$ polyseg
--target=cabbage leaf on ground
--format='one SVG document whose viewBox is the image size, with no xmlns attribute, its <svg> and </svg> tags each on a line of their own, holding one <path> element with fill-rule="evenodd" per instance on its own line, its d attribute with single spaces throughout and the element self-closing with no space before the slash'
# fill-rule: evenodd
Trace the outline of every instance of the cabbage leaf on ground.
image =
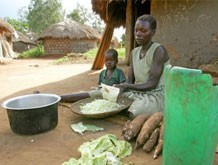
<svg viewBox="0 0 218 165">
<path fill-rule="evenodd" d="M 82 135 L 83 133 L 83 132 L 88 131 L 97 132 L 95 131 L 100 131 L 104 130 L 104 128 L 93 125 L 87 124 L 83 124 L 82 122 L 78 122 L 80 123 L 71 124 L 71 128 L 76 132 Z"/>
<path fill-rule="evenodd" d="M 86 165 L 84 164 L 91 165 L 124 165 L 121 161 L 121 159 L 132 154 L 132 147 L 130 143 L 126 141 L 122 141 L 118 140 L 116 136 L 111 134 L 107 134 L 95 140 L 89 141 L 91 142 L 86 142 L 79 147 L 78 150 L 81 154 L 81 157 L 78 159 L 72 158 L 62 164 L 63 165 Z"/>
</svg>

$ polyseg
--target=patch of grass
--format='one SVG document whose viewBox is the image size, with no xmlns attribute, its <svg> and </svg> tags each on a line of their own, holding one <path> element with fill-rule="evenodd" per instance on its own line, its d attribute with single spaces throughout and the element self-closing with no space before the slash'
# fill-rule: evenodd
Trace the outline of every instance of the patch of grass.
<svg viewBox="0 0 218 165">
<path fill-rule="evenodd" d="M 63 57 L 58 59 L 54 61 L 54 64 L 59 65 L 65 63 L 67 63 L 72 60 L 68 57 L 70 56 L 65 56 Z"/>
<path fill-rule="evenodd" d="M 18 58 L 35 58 L 43 56 L 44 52 L 44 47 L 42 45 L 38 45 L 38 46 L 24 52 L 18 55 Z"/>
<path fill-rule="evenodd" d="M 95 58 L 96 54 L 97 54 L 98 48 L 94 48 L 96 49 L 92 49 L 85 53 L 84 56 L 86 56 L 88 58 Z M 125 48 L 119 48 L 115 50 L 119 51 L 118 52 L 118 57 L 121 58 L 125 58 Z"/>
<path fill-rule="evenodd" d="M 124 48 L 115 49 L 118 51 L 118 57 L 121 58 L 125 58 L 125 53 L 126 55 L 125 50 L 125 48 Z"/>
<path fill-rule="evenodd" d="M 98 49 L 99 48 L 95 48 L 88 51 L 89 52 L 84 53 L 84 56 L 88 58 L 94 58 L 96 56 Z"/>
<path fill-rule="evenodd" d="M 93 61 L 93 58 L 89 57 L 91 58 L 86 57 L 84 54 L 78 53 L 70 53 L 66 55 L 65 56 L 58 59 L 53 62 L 53 63 L 57 65 L 66 64 L 72 64 L 81 63 L 79 64 L 84 63 L 89 63 Z"/>
</svg>

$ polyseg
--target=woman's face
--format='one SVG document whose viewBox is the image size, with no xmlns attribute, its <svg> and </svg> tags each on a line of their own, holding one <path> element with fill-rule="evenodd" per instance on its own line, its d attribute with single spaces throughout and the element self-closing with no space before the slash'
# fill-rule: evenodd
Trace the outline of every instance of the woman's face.
<svg viewBox="0 0 218 165">
<path fill-rule="evenodd" d="M 105 65 L 107 69 L 112 69 L 116 68 L 116 66 L 117 62 L 118 62 L 116 58 L 115 59 L 112 53 L 106 53 L 105 56 Z"/>
<path fill-rule="evenodd" d="M 137 20 L 135 25 L 135 29 L 134 33 L 136 42 L 140 45 L 145 45 L 150 41 L 151 41 L 155 31 L 151 29 L 150 24 L 148 21 L 145 21 Z"/>
</svg>

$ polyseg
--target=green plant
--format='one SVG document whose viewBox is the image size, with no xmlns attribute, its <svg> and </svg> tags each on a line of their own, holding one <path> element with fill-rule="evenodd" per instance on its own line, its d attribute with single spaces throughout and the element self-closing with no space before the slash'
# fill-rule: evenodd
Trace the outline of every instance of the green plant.
<svg viewBox="0 0 218 165">
<path fill-rule="evenodd" d="M 80 61 L 81 57 L 82 57 L 82 58 L 87 60 L 87 59 L 94 59 L 97 53 L 98 49 L 99 48 L 94 48 L 83 54 L 79 53 L 80 54 L 74 53 L 72 53 L 60 58 L 56 59 L 54 62 L 54 64 L 59 65 L 69 63 L 76 63 L 76 61 Z M 118 48 L 120 49 L 115 49 L 117 50 L 119 55 L 119 59 L 125 58 L 125 48 Z M 89 60 L 87 61 L 91 61 Z"/>
<path fill-rule="evenodd" d="M 119 48 L 115 50 L 119 51 L 118 52 L 118 57 L 121 58 L 125 58 L 125 48 Z"/>
<path fill-rule="evenodd" d="M 17 58 L 32 58 L 41 57 L 44 53 L 44 47 L 41 45 L 37 45 L 37 47 L 35 47 L 29 50 L 25 51 L 17 56 L 19 57 Z"/>
<path fill-rule="evenodd" d="M 65 63 L 67 63 L 72 60 L 70 58 L 69 56 L 65 56 L 63 57 L 62 57 L 54 61 L 54 64 L 59 65 Z"/>
<path fill-rule="evenodd" d="M 90 49 L 88 52 L 84 53 L 84 56 L 88 58 L 94 58 L 96 56 L 98 49 L 99 48 L 92 48 L 94 49 Z"/>
</svg>

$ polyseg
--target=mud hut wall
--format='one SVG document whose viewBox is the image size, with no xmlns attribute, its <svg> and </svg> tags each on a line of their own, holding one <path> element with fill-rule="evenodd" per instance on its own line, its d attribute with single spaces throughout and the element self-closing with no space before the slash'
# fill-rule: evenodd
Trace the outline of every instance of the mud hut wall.
<svg viewBox="0 0 218 165">
<path fill-rule="evenodd" d="M 46 54 L 65 54 L 69 52 L 70 48 L 70 39 L 58 39 L 50 38 L 46 38 L 43 40 L 43 44 L 45 51 Z"/>
<path fill-rule="evenodd" d="M 60 54 L 75 53 L 82 53 L 87 51 L 91 49 L 96 47 L 97 45 L 97 41 L 95 40 L 87 40 L 89 39 L 81 40 L 72 40 L 68 38 L 58 39 L 48 38 L 43 40 L 43 43 L 46 55 L 47 54 Z"/>
<path fill-rule="evenodd" d="M 2 44 L 3 40 L 1 30 L 0 33 L 0 58 L 3 57 L 3 47 L 2 49 L 3 45 Z"/>
<path fill-rule="evenodd" d="M 16 52 L 21 53 L 25 51 L 29 50 L 35 47 L 36 47 L 36 45 L 23 42 L 19 41 L 20 42 L 13 42 L 13 51 Z"/>
<path fill-rule="evenodd" d="M 93 40 L 85 39 L 83 40 L 72 40 L 71 45 L 71 52 L 78 53 L 83 53 L 89 51 L 90 49 L 98 47 L 97 46 L 97 41 L 99 40 Z"/>
<path fill-rule="evenodd" d="M 166 0 L 162 1 L 156 0 L 152 0 L 151 9 L 151 14 L 157 18 L 158 24 L 157 31 L 154 39 L 160 42 L 166 46 L 170 54 L 171 58 L 171 63 L 174 65 L 192 68 L 196 68 L 200 65 L 210 62 L 213 58 L 218 58 L 218 22 L 217 11 L 218 1 L 204 0 L 187 0 L 189 1 L 181 0 Z"/>
</svg>

